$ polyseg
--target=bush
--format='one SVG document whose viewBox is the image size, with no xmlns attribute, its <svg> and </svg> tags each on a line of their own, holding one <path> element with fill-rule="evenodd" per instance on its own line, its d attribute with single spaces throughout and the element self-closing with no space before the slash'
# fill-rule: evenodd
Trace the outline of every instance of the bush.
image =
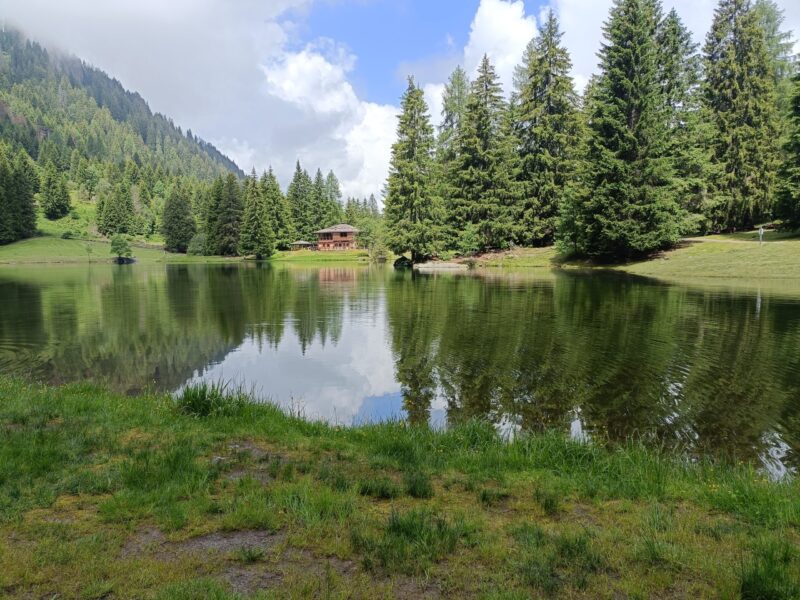
<svg viewBox="0 0 800 600">
<path fill-rule="evenodd" d="M 61 234 L 61 239 L 66 239 L 64 240 L 72 239 L 74 236 L 73 232 L 69 231 L 66 231 Z"/>
<path fill-rule="evenodd" d="M 206 255 L 207 237 L 205 234 L 200 233 L 195 235 L 191 238 L 186 251 L 188 255 L 201 256 Z"/>
</svg>

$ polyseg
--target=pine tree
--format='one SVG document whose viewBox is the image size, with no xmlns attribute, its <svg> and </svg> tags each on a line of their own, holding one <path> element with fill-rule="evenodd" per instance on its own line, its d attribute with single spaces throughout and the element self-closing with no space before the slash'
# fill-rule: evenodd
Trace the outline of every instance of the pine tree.
<svg viewBox="0 0 800 600">
<path fill-rule="evenodd" d="M 472 84 L 456 143 L 457 157 L 453 164 L 454 169 L 448 176 L 453 185 L 452 194 L 448 200 L 448 226 L 459 238 L 456 248 L 464 253 L 478 250 L 507 247 L 513 240 L 513 220 L 518 198 L 516 141 L 511 131 L 511 122 L 498 77 L 487 56 L 483 57 L 476 80 Z M 473 242 L 478 239 L 478 248 Z"/>
<path fill-rule="evenodd" d="M 7 178 L 2 190 L 7 206 L 8 221 L 7 219 L 8 237 L 0 233 L 0 243 L 19 240 L 33 236 L 36 232 L 36 215 L 34 201 L 34 195 L 38 187 L 38 178 L 28 155 L 24 150 L 19 150 L 12 160 L 8 162 Z M 4 227 L 0 225 L 0 231 Z"/>
<path fill-rule="evenodd" d="M 688 232 L 707 231 L 711 224 L 705 215 L 712 214 L 714 210 L 708 190 L 708 182 L 710 178 L 710 142 L 711 132 L 702 103 L 701 76 L 701 59 L 697 51 L 698 45 L 693 42 L 691 32 L 686 28 L 674 8 L 660 23 L 657 36 L 658 50 L 659 79 L 668 121 L 668 154 L 672 157 L 675 174 L 673 181 L 674 193 L 687 217 L 684 229 Z"/>
<path fill-rule="evenodd" d="M 422 90 L 409 78 L 407 88 L 402 97 L 396 143 L 392 146 L 385 207 L 388 246 L 394 253 L 401 254 L 410 251 L 412 260 L 416 262 L 437 252 L 440 233 L 440 224 L 442 215 L 440 199 L 436 195 L 432 178 L 434 171 L 434 136 Z"/>
<path fill-rule="evenodd" d="M 317 169 L 312 186 L 311 193 L 312 221 L 313 231 L 315 232 L 328 226 L 326 223 L 327 213 L 327 192 L 325 179 L 320 169 Z"/>
<path fill-rule="evenodd" d="M 287 190 L 287 199 L 290 207 L 294 229 L 299 239 L 310 240 L 314 238 L 314 232 L 318 229 L 315 225 L 312 207 L 312 190 L 313 184 L 309 175 L 301 166 L 298 160 L 293 178 Z"/>
<path fill-rule="evenodd" d="M 294 232 L 291 217 L 291 212 L 287 201 L 282 192 L 271 167 L 269 171 L 263 174 L 259 183 L 261 191 L 265 198 L 268 221 L 272 229 L 276 248 L 283 250 L 289 249 L 294 239 Z"/>
<path fill-rule="evenodd" d="M 779 173 L 779 179 L 776 210 L 776 216 L 782 220 L 782 227 L 786 229 L 800 229 L 800 73 L 793 78 L 794 87 L 791 106 L 790 135 L 784 148 L 786 157 Z"/>
<path fill-rule="evenodd" d="M 264 191 L 257 181 L 255 171 L 245 180 L 244 192 L 244 209 L 239 244 L 240 254 L 244 256 L 255 256 L 258 260 L 270 257 L 274 251 L 274 244 L 273 229 Z"/>
<path fill-rule="evenodd" d="M 753 7 L 765 36 L 766 50 L 771 67 L 773 79 L 775 85 L 779 116 L 783 117 L 789 114 L 791 107 L 793 87 L 792 79 L 798 68 L 797 56 L 794 52 L 794 45 L 793 32 L 782 30 L 785 20 L 784 11 L 772 0 L 756 0 Z M 782 119 L 782 124 L 788 127 L 789 119 Z"/>
<path fill-rule="evenodd" d="M 325 182 L 325 194 L 323 227 L 327 227 L 341 222 L 343 217 L 341 201 L 342 195 L 339 180 L 331 169 L 326 177 Z"/>
<path fill-rule="evenodd" d="M 47 218 L 51 220 L 59 219 L 67 215 L 70 210 L 70 200 L 65 180 L 61 174 L 59 174 L 54 163 L 50 162 L 46 165 L 43 179 L 41 195 L 41 202 L 44 213 Z"/>
<path fill-rule="evenodd" d="M 522 197 L 516 222 L 516 240 L 523 245 L 549 245 L 554 240 L 560 202 L 574 192 L 574 180 L 582 133 L 577 98 L 569 72 L 572 66 L 568 51 L 561 43 L 562 34 L 557 20 L 551 10 L 540 34 L 530 44 L 522 67 L 517 74 L 517 89 L 515 95 L 514 128 L 518 140 L 521 160 L 520 177 L 523 184 Z"/>
<path fill-rule="evenodd" d="M 589 107 L 590 121 L 587 174 L 588 193 L 579 205 L 577 219 L 580 224 L 576 246 L 583 254 L 618 259 L 647 253 L 673 245 L 677 241 L 679 232 L 679 210 L 671 186 L 672 173 L 667 141 L 667 113 L 660 88 L 656 34 L 661 12 L 656 0 L 616 0 L 604 29 L 605 40 L 600 53 L 601 73 L 592 90 Z"/>
<path fill-rule="evenodd" d="M 748 228 L 770 215 L 778 158 L 778 127 L 773 76 L 765 44 L 765 35 L 748 0 L 720 0 L 705 46 L 705 100 L 714 129 L 712 162 L 714 166 L 713 192 L 719 209 L 712 217 L 715 229 Z"/>
<path fill-rule="evenodd" d="M 239 248 L 239 235 L 242 217 L 242 201 L 240 188 L 237 178 L 233 173 L 229 173 L 223 180 L 221 185 L 216 188 L 218 196 L 215 200 L 216 214 L 207 233 L 208 237 L 208 244 L 212 254 L 224 256 L 237 256 Z"/>
<path fill-rule="evenodd" d="M 113 192 L 109 198 L 107 198 L 102 207 L 102 212 L 98 221 L 98 228 L 101 233 L 106 236 L 122 233 L 130 233 L 133 225 L 134 215 L 134 207 L 132 198 L 130 185 L 124 181 L 116 185 Z"/>
<path fill-rule="evenodd" d="M 173 187 L 171 192 L 167 198 L 164 207 L 162 221 L 162 230 L 165 240 L 165 250 L 172 252 L 185 253 L 192 238 L 196 232 L 196 227 L 191 208 L 188 191 L 179 181 Z"/>
</svg>

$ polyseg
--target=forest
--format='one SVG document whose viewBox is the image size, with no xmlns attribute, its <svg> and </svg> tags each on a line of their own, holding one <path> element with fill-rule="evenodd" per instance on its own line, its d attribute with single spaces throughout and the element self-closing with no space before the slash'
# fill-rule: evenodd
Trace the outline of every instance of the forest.
<svg viewBox="0 0 800 600">
<path fill-rule="evenodd" d="M 460 66 L 451 74 L 445 90 L 440 126 L 433 126 L 421 88 L 409 77 L 392 154 L 385 204 L 389 248 L 397 253 L 411 253 L 415 260 L 451 254 L 465 255 L 517 246 L 545 246 L 555 243 L 563 253 L 614 260 L 643 256 L 674 246 L 682 235 L 735 231 L 772 223 L 787 230 L 800 227 L 800 88 L 791 32 L 783 31 L 783 13 L 772 0 L 720 0 L 702 49 L 696 43 L 675 9 L 665 14 L 660 0 L 617 0 L 604 26 L 598 73 L 580 95 L 570 75 L 571 61 L 558 20 L 551 12 L 518 65 L 508 101 L 491 60 L 485 56 L 472 82 Z"/>
</svg>

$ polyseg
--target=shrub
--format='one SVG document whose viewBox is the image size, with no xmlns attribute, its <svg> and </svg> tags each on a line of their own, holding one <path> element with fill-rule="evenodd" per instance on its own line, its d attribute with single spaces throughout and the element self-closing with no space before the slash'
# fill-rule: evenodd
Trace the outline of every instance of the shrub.
<svg viewBox="0 0 800 600">
<path fill-rule="evenodd" d="M 188 255 L 203 256 L 206 254 L 207 240 L 207 236 L 202 233 L 198 233 L 191 238 L 186 251 Z"/>
</svg>

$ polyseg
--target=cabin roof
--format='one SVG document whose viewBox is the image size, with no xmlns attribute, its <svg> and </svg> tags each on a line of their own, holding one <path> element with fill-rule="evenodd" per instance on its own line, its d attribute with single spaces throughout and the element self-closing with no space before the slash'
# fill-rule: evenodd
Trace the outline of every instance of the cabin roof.
<svg viewBox="0 0 800 600">
<path fill-rule="evenodd" d="M 358 229 L 348 224 L 338 224 L 331 227 L 320 230 L 315 232 L 316 234 L 333 233 L 357 233 L 360 231 Z"/>
</svg>

